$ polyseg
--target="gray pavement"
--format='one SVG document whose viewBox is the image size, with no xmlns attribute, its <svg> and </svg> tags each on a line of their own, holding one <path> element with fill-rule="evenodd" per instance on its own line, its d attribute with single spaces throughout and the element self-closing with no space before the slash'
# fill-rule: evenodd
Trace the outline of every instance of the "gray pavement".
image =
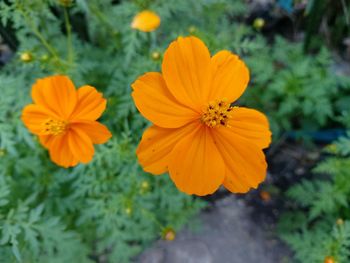
<svg viewBox="0 0 350 263">
<path fill-rule="evenodd" d="M 273 232 L 259 225 L 253 221 L 249 213 L 250 208 L 246 207 L 243 200 L 238 200 L 233 194 L 216 202 L 214 206 L 208 210 L 200 213 L 192 225 L 198 225 L 197 219 L 200 223 L 196 231 L 185 228 L 177 234 L 175 240 L 171 241 L 161 240 L 155 243 L 153 247 L 148 249 L 138 258 L 137 262 L 142 263 L 238 263 L 290 263 L 287 249 L 280 243 Z"/>
</svg>

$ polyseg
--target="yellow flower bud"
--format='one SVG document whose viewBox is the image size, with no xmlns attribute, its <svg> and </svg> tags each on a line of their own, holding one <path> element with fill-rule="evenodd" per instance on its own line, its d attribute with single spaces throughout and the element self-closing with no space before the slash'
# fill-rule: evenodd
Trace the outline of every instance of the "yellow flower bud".
<svg viewBox="0 0 350 263">
<path fill-rule="evenodd" d="M 129 207 L 128 206 L 125 210 L 125 212 L 127 215 L 131 215 L 132 211 L 133 210 Z"/>
<path fill-rule="evenodd" d="M 336 263 L 335 259 L 331 256 L 327 256 L 324 260 L 324 263 Z"/>
<path fill-rule="evenodd" d="M 259 30 L 263 28 L 265 24 L 265 20 L 262 18 L 256 18 L 253 23 L 253 27 L 258 30 Z"/>
<path fill-rule="evenodd" d="M 336 224 L 339 226 L 344 224 L 344 222 L 342 218 L 338 218 L 336 221 Z"/>
<path fill-rule="evenodd" d="M 27 63 L 32 61 L 33 59 L 33 57 L 31 53 L 29 52 L 24 52 L 20 54 L 20 60 L 23 62 Z"/>
<path fill-rule="evenodd" d="M 48 61 L 49 57 L 47 54 L 43 54 L 40 59 L 42 59 L 40 60 L 44 62 Z"/>
<path fill-rule="evenodd" d="M 173 241 L 175 239 L 176 235 L 176 233 L 174 229 L 170 227 L 165 228 L 162 232 L 162 238 L 165 240 L 169 241 Z"/>
<path fill-rule="evenodd" d="M 143 190 L 147 190 L 149 187 L 149 183 L 147 181 L 143 181 L 141 185 L 141 187 Z"/>
<path fill-rule="evenodd" d="M 160 59 L 161 57 L 161 56 L 160 52 L 154 51 L 156 52 L 152 52 L 151 56 L 154 61 L 155 59 L 155 61 Z"/>
<path fill-rule="evenodd" d="M 188 32 L 191 34 L 195 33 L 197 30 L 198 29 L 194 26 L 191 26 L 188 28 Z"/>
<path fill-rule="evenodd" d="M 70 7 L 72 5 L 74 0 L 58 0 L 58 3 L 63 6 L 66 7 Z"/>
</svg>

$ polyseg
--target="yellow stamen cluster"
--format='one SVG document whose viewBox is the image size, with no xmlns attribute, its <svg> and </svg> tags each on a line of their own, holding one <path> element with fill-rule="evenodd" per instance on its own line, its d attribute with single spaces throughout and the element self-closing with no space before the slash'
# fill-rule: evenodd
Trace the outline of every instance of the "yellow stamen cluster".
<svg viewBox="0 0 350 263">
<path fill-rule="evenodd" d="M 231 112 L 233 109 L 230 104 L 226 99 L 222 99 L 224 100 L 219 100 L 211 102 L 209 104 L 207 108 L 203 113 L 201 119 L 201 121 L 211 128 L 213 128 L 220 125 L 224 126 L 228 126 L 228 121 L 231 117 Z"/>
<path fill-rule="evenodd" d="M 66 132 L 66 131 L 68 127 L 68 123 L 66 121 L 50 119 L 44 123 L 44 129 L 45 133 L 52 135 L 60 135 Z"/>
</svg>

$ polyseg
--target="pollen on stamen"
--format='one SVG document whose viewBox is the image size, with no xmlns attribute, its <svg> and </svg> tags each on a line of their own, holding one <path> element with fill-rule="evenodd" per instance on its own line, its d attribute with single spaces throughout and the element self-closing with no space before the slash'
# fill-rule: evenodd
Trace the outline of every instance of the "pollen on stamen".
<svg viewBox="0 0 350 263">
<path fill-rule="evenodd" d="M 207 107 L 203 112 L 201 119 L 201 121 L 209 127 L 213 128 L 219 126 L 223 126 L 227 127 L 228 126 L 228 122 L 231 117 L 231 112 L 233 108 L 229 102 L 228 103 L 226 99 L 221 99 L 223 100 L 218 100 L 210 102 Z"/>
<path fill-rule="evenodd" d="M 60 135 L 65 133 L 68 127 L 68 122 L 66 121 L 50 119 L 43 124 L 44 128 L 44 133 L 48 135 Z"/>
</svg>

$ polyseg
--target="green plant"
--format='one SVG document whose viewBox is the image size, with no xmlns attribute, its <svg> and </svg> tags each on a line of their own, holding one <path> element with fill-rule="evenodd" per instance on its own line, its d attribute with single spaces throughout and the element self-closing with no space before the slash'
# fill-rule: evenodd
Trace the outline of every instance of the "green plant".
<svg viewBox="0 0 350 263">
<path fill-rule="evenodd" d="M 323 0 L 315 1 L 317 0 L 310 0 L 307 4 L 305 12 L 306 18 L 305 32 L 306 34 L 304 44 L 305 50 L 318 49 L 322 46 L 323 39 L 325 39 L 328 44 L 337 47 L 341 47 L 350 32 L 350 6 L 348 0 L 333 1 Z"/>
<path fill-rule="evenodd" d="M 347 105 L 349 97 L 350 78 L 337 76 L 332 68 L 333 61 L 329 52 L 326 48 L 322 48 L 318 54 L 312 56 L 304 53 L 302 43 L 292 43 L 280 37 L 276 37 L 274 44 L 270 47 L 265 45 L 251 53 L 246 60 L 250 68 L 252 76 L 252 80 L 248 91 L 242 102 L 264 110 L 268 114 L 275 136 L 285 131 L 295 130 L 308 131 L 315 131 L 325 127 L 330 127 L 336 116 L 343 112 L 344 115 L 348 110 Z"/>
<path fill-rule="evenodd" d="M 334 258 L 336 262 L 348 262 L 350 259 L 350 215 L 349 211 L 350 199 L 350 184 L 348 179 L 350 174 L 350 159 L 349 155 L 350 151 L 349 145 L 350 141 L 349 137 L 344 137 L 327 148 L 327 151 L 332 154 L 314 168 L 315 176 L 312 180 L 305 180 L 289 189 L 287 195 L 290 204 L 289 209 L 281 218 L 279 224 L 279 229 L 280 235 L 292 249 L 298 262 L 323 262 L 327 256 Z"/>
<path fill-rule="evenodd" d="M 159 71 L 162 53 L 171 41 L 180 35 L 194 34 L 202 38 L 213 51 L 228 49 L 242 56 L 249 64 L 252 74 L 252 82 L 246 93 L 247 97 L 242 102 L 269 112 L 271 122 L 275 131 L 312 126 L 318 128 L 326 126 L 331 117 L 340 109 L 333 107 L 332 101 L 346 98 L 347 79 L 340 83 L 328 69 L 332 59 L 325 49 L 315 57 L 307 56 L 301 51 L 301 44 L 291 44 L 279 39 L 273 47 L 268 47 L 264 39 L 242 21 L 247 8 L 245 2 L 238 0 L 181 0 L 177 1 L 155 0 L 114 1 L 110 0 L 76 0 L 74 5 L 65 8 L 59 0 L 0 0 L 1 29 L 12 30 L 5 34 L 17 52 L 14 58 L 0 70 L 0 78 L 0 262 L 127 262 L 160 235 L 165 227 L 177 229 L 187 222 L 190 217 L 205 205 L 202 201 L 178 192 L 166 176 L 153 177 L 143 172 L 138 165 L 134 153 L 143 130 L 148 124 L 139 115 L 132 102 L 130 84 L 144 72 Z M 40 146 L 36 138 L 28 133 L 20 119 L 21 110 L 30 100 L 30 88 L 36 79 L 53 74 L 68 74 L 77 86 L 88 84 L 94 86 L 108 98 L 108 105 L 102 121 L 113 132 L 113 137 L 109 143 L 97 147 L 93 162 L 70 169 L 61 169 L 50 162 L 47 152 Z M 145 8 L 153 10 L 160 15 L 162 22 L 158 30 L 148 34 L 132 30 L 130 24 L 134 14 Z M 299 119 L 299 115 L 309 119 L 308 125 Z M 31 56 L 21 60 L 21 52 Z M 345 109 L 346 100 L 338 104 Z M 312 103 L 318 103 L 316 111 Z M 151 56 L 156 51 L 160 56 Z"/>
</svg>

